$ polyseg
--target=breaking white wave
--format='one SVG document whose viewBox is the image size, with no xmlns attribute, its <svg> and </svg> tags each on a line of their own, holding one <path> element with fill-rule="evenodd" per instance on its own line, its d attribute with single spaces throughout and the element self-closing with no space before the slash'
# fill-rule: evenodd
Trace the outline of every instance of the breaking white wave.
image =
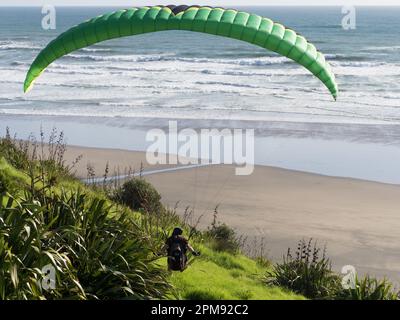
<svg viewBox="0 0 400 320">
<path fill-rule="evenodd" d="M 262 57 L 258 58 L 236 59 L 220 59 L 198 58 L 194 58 L 180 57 L 172 54 L 150 55 L 91 55 L 71 54 L 67 56 L 73 59 L 78 59 L 82 61 L 88 60 L 93 61 L 116 62 L 161 62 L 165 61 L 170 62 L 202 63 L 209 63 L 230 64 L 248 66 L 266 66 L 274 64 L 282 64 L 290 62 L 289 58 L 281 57 Z"/>
<path fill-rule="evenodd" d="M 400 45 L 396 45 L 394 46 L 373 46 L 365 47 L 360 50 L 364 51 L 400 51 Z"/>
<path fill-rule="evenodd" d="M 0 50 L 38 50 L 42 48 L 29 42 L 23 41 L 0 41 Z"/>
<path fill-rule="evenodd" d="M 87 47 L 89 48 L 84 48 L 80 49 L 80 51 L 85 52 L 97 53 L 98 52 L 103 53 L 108 52 L 112 52 L 112 49 L 108 48 L 99 48 Z"/>
</svg>

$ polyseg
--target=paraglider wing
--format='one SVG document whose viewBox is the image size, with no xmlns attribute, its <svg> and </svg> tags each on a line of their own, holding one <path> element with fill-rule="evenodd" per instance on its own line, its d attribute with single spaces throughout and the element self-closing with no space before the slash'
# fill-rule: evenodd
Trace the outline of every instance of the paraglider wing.
<svg viewBox="0 0 400 320">
<path fill-rule="evenodd" d="M 166 30 L 182 30 L 205 33 L 241 40 L 267 49 L 293 60 L 307 69 L 314 75 L 321 80 L 336 100 L 338 89 L 335 78 L 329 64 L 325 59 L 322 53 L 318 52 L 313 44 L 309 43 L 304 37 L 278 23 L 255 14 L 229 9 L 194 6 L 155 6 L 126 9 L 102 15 L 82 23 L 68 30 L 49 43 L 39 54 L 32 64 L 27 74 L 24 85 L 24 92 L 28 91 L 39 76 L 53 61 L 76 50 L 110 39 Z"/>
</svg>

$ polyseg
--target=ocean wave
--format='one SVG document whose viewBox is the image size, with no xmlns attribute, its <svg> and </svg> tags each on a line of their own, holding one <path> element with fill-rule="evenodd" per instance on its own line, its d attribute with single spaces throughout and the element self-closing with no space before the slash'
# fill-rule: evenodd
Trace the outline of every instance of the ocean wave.
<svg viewBox="0 0 400 320">
<path fill-rule="evenodd" d="M 145 106 L 146 104 L 146 102 L 145 101 L 135 100 L 135 103 L 123 102 L 99 102 L 96 104 L 100 107 L 114 107 L 112 108 L 121 107 L 129 107 L 129 108 L 141 106 Z"/>
<path fill-rule="evenodd" d="M 234 65 L 235 64 L 250 66 L 267 66 L 275 64 L 282 64 L 291 63 L 290 59 L 289 59 L 285 57 L 264 57 L 266 58 L 250 59 L 244 59 L 237 61 L 233 61 Z"/>
<path fill-rule="evenodd" d="M 28 63 L 26 62 L 18 61 L 14 61 L 9 64 L 12 66 L 19 66 L 28 65 Z"/>
<path fill-rule="evenodd" d="M 275 94 L 275 98 L 299 101 L 299 103 L 292 102 L 292 108 L 287 108 L 278 100 L 270 100 L 274 104 L 262 105 L 255 105 L 251 103 L 231 104 L 200 104 L 194 105 L 189 101 L 183 104 L 178 100 L 169 100 L 162 103 L 149 103 L 145 97 L 139 97 L 133 101 L 108 102 L 104 101 L 95 101 L 76 107 L 77 102 L 71 101 L 63 104 L 61 100 L 51 104 L 42 104 L 49 106 L 39 108 L 33 106 L 4 107 L 0 109 L 0 114 L 19 115 L 93 117 L 127 118 L 136 117 L 168 118 L 172 116 L 176 118 L 201 119 L 205 117 L 209 119 L 218 119 L 222 117 L 233 118 L 240 120 L 261 119 L 268 118 L 272 115 L 287 115 L 296 120 L 299 116 L 305 117 L 309 120 L 313 119 L 318 122 L 343 122 L 358 123 L 358 121 L 376 123 L 399 123 L 400 119 L 395 112 L 375 113 L 373 108 L 357 107 L 346 101 L 342 101 L 343 105 L 340 109 L 333 106 L 329 109 L 326 104 L 314 105 L 302 104 L 298 97 L 281 94 Z"/>
<path fill-rule="evenodd" d="M 222 59 L 200 58 L 194 58 L 180 57 L 173 54 L 155 55 L 111 55 L 107 56 L 101 55 L 89 55 L 71 54 L 67 57 L 74 59 L 78 59 L 84 61 L 120 62 L 161 62 L 165 61 L 172 62 L 201 63 L 231 64 L 237 65 L 254 66 L 268 66 L 274 64 L 281 64 L 290 62 L 289 58 L 283 57 L 262 57 L 258 58 L 236 59 Z"/>
<path fill-rule="evenodd" d="M 386 89 L 378 89 L 377 92 L 382 92 L 382 94 L 373 94 L 373 96 L 382 98 L 387 99 L 399 100 L 400 102 L 400 94 L 388 93 Z"/>
<path fill-rule="evenodd" d="M 381 110 L 384 109 L 394 109 L 396 113 L 399 108 L 400 110 L 400 105 L 389 104 L 384 100 L 389 100 L 385 96 L 381 96 L 373 94 L 368 94 L 364 93 L 358 94 L 351 93 L 346 96 L 341 98 L 341 102 L 354 107 L 354 106 L 371 107 Z"/>
<path fill-rule="evenodd" d="M 260 87 L 258 86 L 246 84 L 236 83 L 225 82 L 217 81 L 196 81 L 195 84 L 202 85 L 215 85 L 230 86 L 234 87 L 245 88 L 260 89 Z"/>
<path fill-rule="evenodd" d="M 40 47 L 32 44 L 32 43 L 24 41 L 0 41 L 0 49 L 3 50 L 38 50 L 42 48 Z"/>
<path fill-rule="evenodd" d="M 331 109 L 324 107 L 314 107 L 306 106 L 292 110 L 271 107 L 266 109 L 260 106 L 230 105 L 200 105 L 194 106 L 178 105 L 171 103 L 166 106 L 156 105 L 148 106 L 144 101 L 139 101 L 135 104 L 129 103 L 123 103 L 113 104 L 101 103 L 101 105 L 109 108 L 98 108 L 95 110 L 91 107 L 77 110 L 76 108 L 68 108 L 58 109 L 50 108 L 46 109 L 26 108 L 6 108 L 0 109 L 0 114 L 19 115 L 66 116 L 114 118 L 148 117 L 159 118 L 167 118 L 173 116 L 176 118 L 189 119 L 201 119 L 205 117 L 208 119 L 219 119 L 224 115 L 230 118 L 234 117 L 239 120 L 249 120 L 253 118 L 254 113 L 258 113 L 255 119 L 259 120 L 272 114 L 281 115 L 285 115 L 296 118 L 296 117 L 303 116 L 318 122 L 337 122 L 340 118 L 342 122 L 349 121 L 352 123 L 356 123 L 361 120 L 369 122 L 387 122 L 397 123 L 400 119 L 396 117 L 377 116 L 368 112 L 364 114 L 363 113 Z"/>
<path fill-rule="evenodd" d="M 276 93 L 272 93 L 273 96 L 277 98 L 285 99 L 290 100 L 296 100 L 297 98 L 293 96 L 290 96 Z"/>
<path fill-rule="evenodd" d="M 324 55 L 327 61 L 344 61 L 351 62 L 355 61 L 357 62 L 370 61 L 372 57 L 360 55 L 356 55 L 336 54 L 326 54 Z"/>
<path fill-rule="evenodd" d="M 102 72 L 86 71 L 82 70 L 66 69 L 60 69 L 52 70 L 52 68 L 49 68 L 45 71 L 48 73 L 60 74 L 77 75 L 98 75 L 103 74 Z"/>
<path fill-rule="evenodd" d="M 89 48 L 84 48 L 80 49 L 80 51 L 85 52 L 89 52 L 93 53 L 100 52 L 102 53 L 107 52 L 112 52 L 112 49 L 108 48 L 95 48 L 87 47 Z"/>
<path fill-rule="evenodd" d="M 361 51 L 400 51 L 400 45 L 395 45 L 397 46 L 371 46 L 362 48 Z"/>
<path fill-rule="evenodd" d="M 332 66 L 345 67 L 376 67 L 389 65 L 385 62 L 381 61 L 332 61 L 330 62 Z"/>
<path fill-rule="evenodd" d="M 323 56 L 327 59 L 325 60 L 329 60 L 340 59 L 346 57 L 346 55 L 342 54 L 326 54 Z"/>
<path fill-rule="evenodd" d="M 147 64 L 136 64 L 114 63 L 116 64 L 96 65 L 73 64 L 57 65 L 56 66 L 53 73 L 68 74 L 71 70 L 71 73 L 94 74 L 105 74 L 103 73 L 116 74 L 126 76 L 133 80 L 133 78 L 148 79 L 153 73 L 168 74 L 172 72 L 177 73 L 182 73 L 225 76 L 258 77 L 285 76 L 299 76 L 301 77 L 307 75 L 307 71 L 300 68 L 265 68 L 255 69 L 253 68 L 237 69 L 234 65 L 230 68 L 223 65 L 213 64 L 205 65 L 200 67 L 187 65 L 181 66 L 174 64 L 165 64 L 161 65 Z"/>
<path fill-rule="evenodd" d="M 238 66 L 259 67 L 286 65 L 290 65 L 294 63 L 293 61 L 285 57 L 277 56 L 270 56 L 250 58 L 236 58 L 238 59 L 228 58 L 224 59 L 218 58 L 203 58 L 178 56 L 174 54 L 146 55 L 97 55 L 71 54 L 67 56 L 72 59 L 76 59 L 82 61 L 111 62 L 116 63 L 108 68 L 118 68 L 117 63 L 140 63 L 165 62 L 195 64 L 226 65 Z M 326 60 L 330 62 L 332 66 L 347 67 L 373 67 L 386 65 L 386 62 L 373 60 L 369 57 L 360 55 L 330 54 L 325 54 Z M 207 69 L 203 69 L 202 73 L 208 73 Z M 122 65 L 118 67 L 123 70 L 124 66 Z M 137 71 L 132 69 L 131 71 Z"/>
<path fill-rule="evenodd" d="M 107 83 L 90 83 L 92 84 L 85 82 L 80 83 L 56 82 L 52 81 L 47 84 L 45 84 L 46 86 L 57 87 L 71 88 L 78 89 L 92 89 L 97 90 L 102 88 L 106 89 L 119 88 L 139 88 L 136 86 L 131 86 L 124 84 L 116 84 L 118 85 Z M 44 85 L 40 83 L 39 83 L 36 85 Z"/>
<path fill-rule="evenodd" d="M 114 62 L 146 62 L 170 60 L 171 59 L 167 59 L 161 55 L 151 56 L 152 55 L 147 56 L 129 55 L 110 55 L 106 56 L 102 55 L 85 55 L 75 54 L 71 54 L 66 57 L 68 58 L 75 59 L 77 59 L 83 61 L 91 61 Z"/>
</svg>

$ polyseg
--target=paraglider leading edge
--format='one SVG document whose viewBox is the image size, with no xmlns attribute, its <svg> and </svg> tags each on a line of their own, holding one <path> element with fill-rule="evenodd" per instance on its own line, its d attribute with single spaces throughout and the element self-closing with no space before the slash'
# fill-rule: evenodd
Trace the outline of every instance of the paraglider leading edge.
<svg viewBox="0 0 400 320">
<path fill-rule="evenodd" d="M 302 36 L 278 23 L 258 15 L 232 9 L 225 9 L 217 7 L 199 6 L 188 6 L 184 5 L 178 6 L 171 5 L 167 6 L 136 7 L 112 12 L 93 18 L 73 27 L 60 35 L 46 46 L 38 55 L 30 67 L 24 83 L 24 92 L 29 91 L 34 82 L 47 67 L 54 61 L 72 52 L 97 43 L 111 39 L 153 32 L 172 30 L 183 30 L 217 35 L 244 41 L 277 53 L 294 61 L 306 68 L 326 86 L 335 100 L 338 94 L 338 87 L 330 65 L 325 59 L 324 55 L 320 52 Z"/>
</svg>

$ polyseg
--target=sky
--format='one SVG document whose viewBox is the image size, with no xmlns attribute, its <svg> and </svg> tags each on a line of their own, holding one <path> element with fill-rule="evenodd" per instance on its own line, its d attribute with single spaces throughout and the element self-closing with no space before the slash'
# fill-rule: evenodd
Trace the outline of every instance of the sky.
<svg viewBox="0 0 400 320">
<path fill-rule="evenodd" d="M 231 1 L 223 0 L 212 1 L 206 0 L 199 0 L 195 1 L 187 0 L 172 0 L 166 1 L 160 0 L 156 1 L 148 0 L 141 0 L 137 1 L 129 0 L 0 0 L 0 6 L 41 6 L 46 5 L 71 6 L 80 5 L 103 6 L 137 6 L 146 5 L 169 4 L 192 4 L 211 5 L 209 6 L 218 5 L 234 6 L 247 5 L 316 5 L 352 5 L 356 6 L 367 5 L 400 5 L 399 0 L 318 0 L 235 0 Z"/>
</svg>

